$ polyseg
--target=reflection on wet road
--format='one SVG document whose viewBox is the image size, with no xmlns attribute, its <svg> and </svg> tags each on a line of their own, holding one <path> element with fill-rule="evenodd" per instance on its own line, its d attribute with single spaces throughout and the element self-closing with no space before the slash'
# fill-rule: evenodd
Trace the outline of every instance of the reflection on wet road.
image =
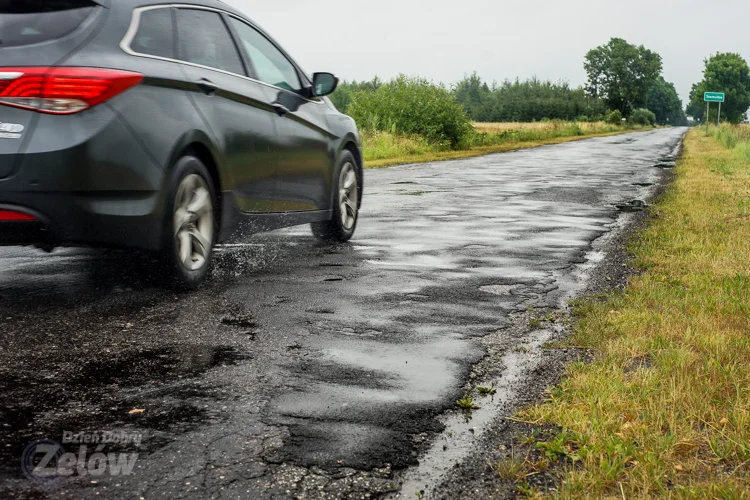
<svg viewBox="0 0 750 500">
<path fill-rule="evenodd" d="M 460 396 L 471 369 L 486 353 L 480 339 L 507 328 L 513 313 L 533 308 L 556 308 L 580 286 L 576 266 L 619 215 L 617 206 L 645 197 L 685 130 L 668 129 L 450 162 L 366 172 L 366 194 L 358 233 L 351 244 L 331 247 L 318 244 L 304 227 L 254 237 L 253 244 L 221 248 L 213 278 L 203 291 L 182 296 L 163 290 L 147 261 L 118 252 L 66 249 L 47 255 L 31 249 L 0 249 L 0 417 L 0 495 L 34 491 L 18 466 L 25 445 L 38 438 L 59 439 L 65 431 L 126 429 L 144 434 L 133 476 L 69 477 L 55 485 L 57 493 L 80 497 L 178 497 L 356 497 L 396 491 L 391 470 L 416 464 L 421 449 L 443 425 L 440 415 Z"/>
</svg>

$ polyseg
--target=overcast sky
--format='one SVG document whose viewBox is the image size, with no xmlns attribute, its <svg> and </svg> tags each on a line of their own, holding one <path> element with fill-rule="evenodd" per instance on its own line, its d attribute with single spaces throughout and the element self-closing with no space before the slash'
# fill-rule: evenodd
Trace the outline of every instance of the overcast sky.
<svg viewBox="0 0 750 500">
<path fill-rule="evenodd" d="M 320 0 L 313 2 L 298 0 L 225 0 L 266 29 L 297 61 L 307 72 L 330 71 L 347 80 L 368 80 L 377 75 L 385 80 L 404 72 L 449 84 L 476 70 L 485 81 L 533 77 L 557 81 L 564 80 L 576 86 L 584 83 L 583 58 L 588 50 L 605 43 L 612 37 L 620 37 L 658 52 L 663 58 L 665 79 L 674 83 L 685 105 L 692 84 L 701 79 L 704 58 L 716 52 L 738 52 L 750 60 L 750 36 L 747 31 L 750 0 L 451 0 Z"/>
</svg>

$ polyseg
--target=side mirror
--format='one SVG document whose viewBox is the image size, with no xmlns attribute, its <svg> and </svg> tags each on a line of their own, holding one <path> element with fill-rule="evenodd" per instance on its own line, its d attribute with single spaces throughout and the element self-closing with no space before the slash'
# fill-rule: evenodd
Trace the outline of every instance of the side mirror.
<svg viewBox="0 0 750 500">
<path fill-rule="evenodd" d="M 338 85 L 339 81 L 337 77 L 330 73 L 315 73 L 313 76 L 313 94 L 318 97 L 326 96 L 334 92 Z"/>
</svg>

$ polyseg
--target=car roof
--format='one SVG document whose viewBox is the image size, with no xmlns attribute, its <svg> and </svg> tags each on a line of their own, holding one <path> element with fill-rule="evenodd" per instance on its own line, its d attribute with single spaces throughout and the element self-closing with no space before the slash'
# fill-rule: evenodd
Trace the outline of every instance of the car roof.
<svg viewBox="0 0 750 500">
<path fill-rule="evenodd" d="M 109 7 L 112 3 L 116 1 L 119 6 L 131 9 L 156 5 L 191 5 L 215 8 L 229 12 L 252 22 L 250 18 L 243 13 L 234 8 L 228 4 L 220 0 L 175 0 L 171 1 L 167 0 L 93 0 L 95 2 L 105 7 Z"/>
<path fill-rule="evenodd" d="M 115 7 L 126 10 L 131 11 L 138 8 L 160 5 L 181 6 L 196 6 L 213 8 L 227 12 L 247 21 L 267 37 L 298 69 L 308 80 L 309 78 L 306 73 L 290 54 L 286 52 L 280 44 L 266 31 L 256 22 L 240 11 L 220 0 L 114 0 L 92 0 L 105 7 Z"/>
</svg>

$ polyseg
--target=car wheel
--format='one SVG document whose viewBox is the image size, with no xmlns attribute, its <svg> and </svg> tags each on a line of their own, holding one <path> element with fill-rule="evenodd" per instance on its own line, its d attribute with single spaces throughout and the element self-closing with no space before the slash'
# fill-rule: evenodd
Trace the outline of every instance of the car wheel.
<svg viewBox="0 0 750 500">
<path fill-rule="evenodd" d="M 312 224 L 313 234 L 318 238 L 325 241 L 345 242 L 351 239 L 355 231 L 358 220 L 360 204 L 360 171 L 355 158 L 351 152 L 345 150 L 340 160 L 334 193 L 336 197 L 333 209 L 333 216 L 331 220 Z"/>
<path fill-rule="evenodd" d="M 194 289 L 204 280 L 210 268 L 216 236 L 216 218 L 217 198 L 211 177 L 203 164 L 197 157 L 185 156 L 178 161 L 171 175 L 166 206 L 163 257 L 172 282 L 177 288 Z"/>
</svg>

